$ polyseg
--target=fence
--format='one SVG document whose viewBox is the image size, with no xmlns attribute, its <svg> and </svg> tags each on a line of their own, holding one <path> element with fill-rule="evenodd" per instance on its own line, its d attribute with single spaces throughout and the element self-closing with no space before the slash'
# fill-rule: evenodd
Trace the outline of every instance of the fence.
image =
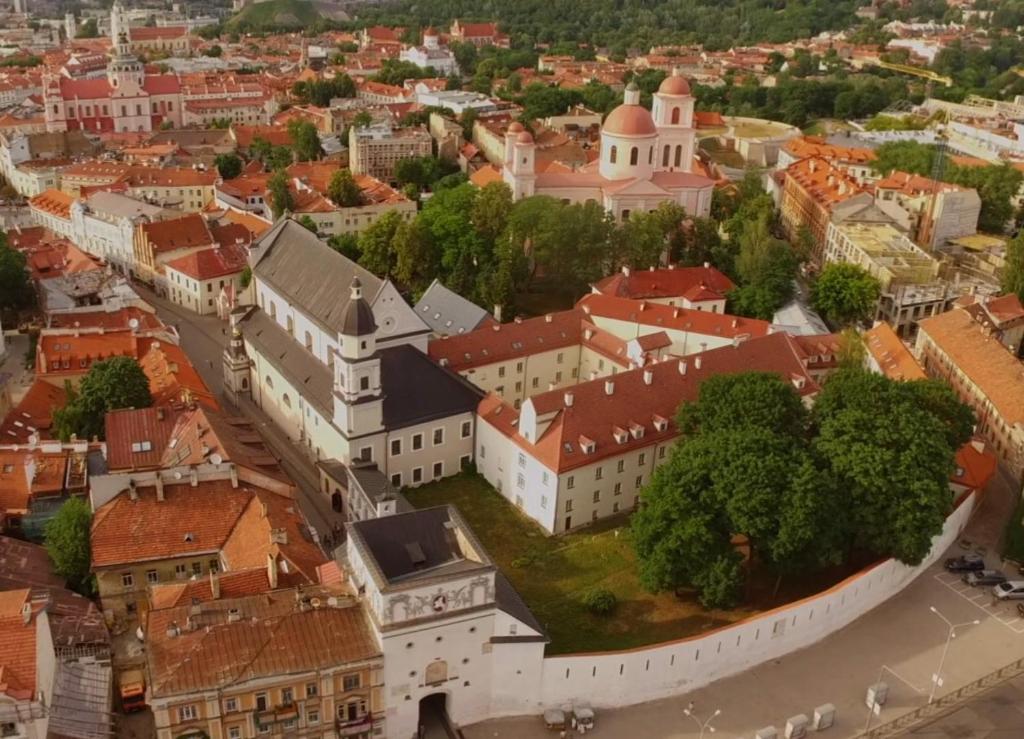
<svg viewBox="0 0 1024 739">
<path fill-rule="evenodd" d="M 890 722 L 861 733 L 856 739 L 885 739 L 902 735 L 909 728 L 929 718 L 937 717 L 948 709 L 967 699 L 971 698 L 1024 673 L 1024 659 L 1020 659 L 961 688 L 915 710 L 905 714 Z"/>
</svg>

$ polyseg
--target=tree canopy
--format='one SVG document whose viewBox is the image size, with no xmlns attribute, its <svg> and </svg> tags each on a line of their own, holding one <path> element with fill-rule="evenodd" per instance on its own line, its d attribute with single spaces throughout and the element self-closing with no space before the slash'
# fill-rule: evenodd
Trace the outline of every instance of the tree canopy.
<svg viewBox="0 0 1024 739">
<path fill-rule="evenodd" d="M 31 304 L 34 299 L 34 293 L 27 266 L 27 261 L 24 254 L 14 249 L 8 245 L 6 233 L 0 232 L 0 310 L 15 310 L 23 308 Z"/>
<path fill-rule="evenodd" d="M 226 180 L 235 178 L 241 174 L 243 167 L 243 163 L 240 157 L 232 153 L 218 154 L 213 163 L 216 166 L 221 177 Z"/>
<path fill-rule="evenodd" d="M 55 433 L 61 440 L 66 441 L 74 435 L 81 439 L 105 438 L 105 416 L 107 412 L 120 409 L 149 407 L 152 403 L 148 379 L 137 361 L 132 357 L 121 356 L 94 362 L 76 390 L 70 390 L 66 406 L 54 412 L 53 421 Z"/>
<path fill-rule="evenodd" d="M 848 365 L 829 376 L 809 413 L 793 387 L 777 374 L 752 372 L 710 377 L 702 383 L 697 400 L 680 408 L 677 421 L 681 434 L 668 461 L 656 470 L 631 523 L 642 583 L 653 591 L 693 587 L 706 607 L 729 607 L 739 600 L 746 569 L 762 566 L 779 575 L 812 570 L 840 562 L 857 550 L 916 564 L 929 552 L 932 537 L 940 531 L 953 501 L 948 483 L 956 450 L 970 438 L 974 420 L 972 411 L 957 400 L 947 385 L 931 380 L 900 382 Z"/>
<path fill-rule="evenodd" d="M 53 565 L 55 573 L 66 580 L 72 588 L 81 591 L 86 589 L 86 583 L 90 580 L 91 564 L 90 527 L 92 514 L 88 502 L 80 497 L 72 497 L 63 503 L 54 516 L 47 523 L 45 529 L 45 547 Z"/>
<path fill-rule="evenodd" d="M 328 185 L 327 193 L 329 198 L 337 204 L 343 207 L 353 207 L 363 204 L 363 192 L 354 179 L 350 170 L 342 169 L 333 174 Z"/>
<path fill-rule="evenodd" d="M 288 123 L 288 132 L 299 161 L 309 161 L 319 159 L 322 153 L 318 132 L 315 125 L 309 121 L 299 120 L 293 120 Z"/>
<path fill-rule="evenodd" d="M 879 281 L 860 266 L 848 263 L 827 264 L 812 286 L 811 293 L 811 301 L 815 310 L 834 325 L 843 327 L 869 320 L 875 312 L 881 289 Z"/>
</svg>

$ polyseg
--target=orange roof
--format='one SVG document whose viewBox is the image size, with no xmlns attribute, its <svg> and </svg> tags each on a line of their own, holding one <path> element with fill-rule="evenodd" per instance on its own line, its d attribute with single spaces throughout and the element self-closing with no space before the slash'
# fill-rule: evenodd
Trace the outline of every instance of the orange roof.
<svg viewBox="0 0 1024 739">
<path fill-rule="evenodd" d="M 562 389 L 539 394 L 529 399 L 538 417 L 551 417 L 550 421 L 533 442 L 527 440 L 520 425 L 521 413 L 491 394 L 478 407 L 478 417 L 512 440 L 551 470 L 559 473 L 672 439 L 678 434 L 673 420 L 680 403 L 697 399 L 701 381 L 711 376 L 749 371 L 777 372 L 786 382 L 794 382 L 804 397 L 817 392 L 818 386 L 808 374 L 799 349 L 791 336 L 780 332 L 676 360 L 664 361 Z"/>
<path fill-rule="evenodd" d="M 642 300 L 633 300 L 595 293 L 591 293 L 577 301 L 577 307 L 583 309 L 588 315 L 597 316 L 662 328 L 726 338 L 766 336 L 769 332 L 770 322 L 762 320 L 663 305 Z"/>
<path fill-rule="evenodd" d="M 148 338 L 139 338 L 138 343 L 138 357 L 140 365 L 148 378 L 154 405 L 172 405 L 180 403 L 188 404 L 194 400 L 214 409 L 219 409 L 219 404 L 181 348 L 169 342 Z"/>
<path fill-rule="evenodd" d="M 53 411 L 63 407 L 67 401 L 67 394 L 62 388 L 40 379 L 36 379 L 25 395 L 17 405 L 11 409 L 0 424 L 0 444 L 23 444 L 28 442 L 30 435 L 35 434 L 41 439 L 49 439 L 53 437 L 50 433 Z"/>
<path fill-rule="evenodd" d="M 50 328 L 103 328 L 107 330 L 124 330 L 132 328 L 131 322 L 135 320 L 137 329 L 142 330 L 158 329 L 165 326 L 156 314 L 133 306 L 113 311 L 99 310 L 79 312 L 53 313 L 48 314 Z"/>
<path fill-rule="evenodd" d="M 430 341 L 428 349 L 429 356 L 436 361 L 445 360 L 452 370 L 460 371 L 534 353 L 579 344 L 581 337 L 581 322 L 586 316 L 581 310 L 573 309 L 540 317 L 482 328 L 459 335 L 448 336 Z"/>
<path fill-rule="evenodd" d="M 820 205 L 828 209 L 840 202 L 860 193 L 864 189 L 841 168 L 832 166 L 827 160 L 819 157 L 810 157 L 791 164 L 786 170 L 786 187 L 791 182 L 795 183 Z"/>
<path fill-rule="evenodd" d="M 196 247 L 213 246 L 215 242 L 204 218 L 199 213 L 190 213 L 180 217 L 159 221 L 144 223 L 140 227 L 147 238 L 148 243 L 154 254 Z"/>
<path fill-rule="evenodd" d="M 208 280 L 240 273 L 247 264 L 247 253 L 245 248 L 232 244 L 222 247 L 218 246 L 200 250 L 167 262 L 165 266 L 200 281 Z"/>
<path fill-rule="evenodd" d="M 176 168 L 161 168 L 138 166 L 132 166 L 125 175 L 125 179 L 129 186 L 137 188 L 156 187 L 175 188 L 192 187 L 210 187 L 214 185 L 220 176 L 215 169 L 208 171 L 202 171 L 186 167 Z"/>
<path fill-rule="evenodd" d="M 0 692 L 17 701 L 31 700 L 35 696 L 36 682 L 36 625 L 33 618 L 26 622 L 22 614 L 25 606 L 30 603 L 31 590 L 27 589 L 0 592 L 0 656 Z"/>
<path fill-rule="evenodd" d="M 214 600 L 211 577 L 200 579 L 166 583 L 151 586 L 150 599 L 153 610 Z M 217 573 L 216 578 L 222 599 L 236 598 L 271 591 L 266 566 L 254 569 Z"/>
<path fill-rule="evenodd" d="M 503 182 L 503 177 L 501 171 L 492 164 L 486 164 L 472 173 L 469 178 L 470 182 L 476 186 L 482 188 L 491 183 L 496 182 Z"/>
<path fill-rule="evenodd" d="M 28 511 L 31 494 L 31 484 L 30 475 L 31 453 L 23 450 L 0 450 L 0 508 L 4 513 L 11 512 L 23 513 Z"/>
<path fill-rule="evenodd" d="M 966 189 L 956 185 L 938 181 L 920 175 L 898 171 L 894 171 L 874 185 L 877 190 L 897 190 L 905 194 L 913 196 L 938 192 L 956 191 Z"/>
<path fill-rule="evenodd" d="M 107 467 L 112 471 L 153 469 L 159 467 L 178 416 L 173 410 L 162 407 L 124 409 L 108 412 L 105 417 Z"/>
<path fill-rule="evenodd" d="M 75 201 L 73 197 L 57 189 L 49 189 L 29 199 L 29 203 L 30 207 L 56 216 L 62 219 L 70 219 L 70 206 Z"/>
<path fill-rule="evenodd" d="M 726 294 L 735 288 L 735 284 L 726 276 L 714 267 L 704 266 L 702 267 L 671 267 L 667 269 L 635 270 L 623 271 L 600 280 L 593 286 L 595 290 L 603 294 L 632 299 L 655 299 L 679 297 L 685 297 L 692 302 L 703 300 L 723 300 Z"/>
<path fill-rule="evenodd" d="M 905 346 L 891 326 L 884 322 L 879 322 L 874 327 L 865 333 L 865 344 L 868 351 L 881 369 L 883 374 L 891 379 L 908 380 L 923 379 L 927 376 L 909 349 Z"/>
<path fill-rule="evenodd" d="M 974 490 L 984 490 L 994 475 L 998 465 L 998 459 L 995 454 L 985 449 L 984 442 L 977 440 L 972 440 L 960 448 L 956 455 L 956 470 L 951 480 L 955 483 Z"/>
<path fill-rule="evenodd" d="M 53 375 L 63 373 L 78 375 L 84 375 L 94 362 L 117 356 L 136 356 L 138 347 L 137 338 L 132 333 L 125 331 L 99 333 L 94 332 L 75 335 L 71 332 L 54 334 L 50 333 L 40 335 L 37 347 L 36 364 L 36 373 Z"/>
<path fill-rule="evenodd" d="M 944 313 L 919 320 L 919 331 L 927 336 L 989 401 L 1006 424 L 1011 425 L 1024 423 L 1024 365 L 1017 359 L 994 337 L 982 331 L 966 310 L 954 309 Z"/>
<path fill-rule="evenodd" d="M 229 207 L 220 218 L 232 224 L 237 224 L 243 226 L 252 234 L 253 238 L 257 238 L 267 231 L 273 224 L 254 214 L 243 212 Z"/>
<path fill-rule="evenodd" d="M 815 136 L 804 136 L 788 140 L 783 148 L 796 158 L 800 159 L 814 157 L 850 164 L 866 164 L 876 159 L 875 151 L 866 147 L 845 147 L 829 144 L 824 138 Z"/>
<path fill-rule="evenodd" d="M 273 145 L 291 146 L 292 142 L 287 127 L 258 126 L 232 125 L 231 130 L 235 137 L 239 149 L 248 149 L 256 138 L 262 139 Z"/>
</svg>

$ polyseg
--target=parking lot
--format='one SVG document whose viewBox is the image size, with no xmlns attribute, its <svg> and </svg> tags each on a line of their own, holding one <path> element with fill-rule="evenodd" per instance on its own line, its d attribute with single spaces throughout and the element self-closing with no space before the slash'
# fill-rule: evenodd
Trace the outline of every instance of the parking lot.
<svg viewBox="0 0 1024 739">
<path fill-rule="evenodd" d="M 965 583 L 960 575 L 943 571 L 939 571 L 933 575 L 934 579 L 978 609 L 987 616 L 1001 623 L 1016 634 L 1024 634 L 1024 620 L 1018 613 L 1017 604 L 1024 601 L 1000 601 L 993 596 L 991 586 L 972 586 Z M 1007 576 L 1016 576 L 1016 572 L 1006 571 Z"/>
</svg>

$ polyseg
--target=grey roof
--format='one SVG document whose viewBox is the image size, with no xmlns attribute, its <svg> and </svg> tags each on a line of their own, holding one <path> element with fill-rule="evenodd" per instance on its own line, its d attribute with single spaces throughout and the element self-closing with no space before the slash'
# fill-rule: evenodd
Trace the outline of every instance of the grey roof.
<svg viewBox="0 0 1024 739">
<path fill-rule="evenodd" d="M 311 403 L 327 418 L 333 417 L 333 379 L 328 368 L 313 357 L 282 328 L 262 310 L 255 309 L 239 322 L 245 339 L 299 391 L 307 402 Z"/>
<path fill-rule="evenodd" d="M 414 307 L 416 313 L 437 335 L 458 335 L 474 330 L 491 317 L 487 311 L 449 289 L 439 281 L 435 279 Z"/>
<path fill-rule="evenodd" d="M 329 331 L 342 332 L 347 307 L 350 299 L 348 289 L 354 277 L 359 277 L 366 295 L 375 296 L 383 284 L 379 278 L 334 250 L 297 222 L 283 218 L 255 244 L 250 257 L 250 263 L 255 277 L 270 284 L 280 294 Z"/>
<path fill-rule="evenodd" d="M 361 292 L 361 283 L 358 277 L 354 277 L 351 284 L 351 294 L 342 319 L 341 333 L 346 336 L 367 336 L 376 332 L 377 327 L 372 310 Z"/>
<path fill-rule="evenodd" d="M 58 661 L 51 696 L 47 736 L 62 739 L 98 739 L 111 736 L 114 729 L 114 722 L 110 712 L 113 690 L 113 679 L 111 666 L 95 663 L 69 663 Z"/>
<path fill-rule="evenodd" d="M 499 570 L 495 576 L 496 603 L 501 610 L 520 621 L 539 633 L 544 641 L 549 641 L 547 633 L 515 588 L 505 575 Z M 516 640 L 531 640 L 530 636 L 524 635 Z M 498 640 L 512 640 L 508 637 L 504 638 L 499 637 Z"/>
<path fill-rule="evenodd" d="M 474 410 L 483 394 L 462 377 L 434 363 L 427 356 L 411 345 L 400 345 L 378 351 L 381 362 L 381 379 L 384 396 L 383 417 L 385 429 L 395 429 Z M 254 309 L 239 322 L 246 340 L 311 403 L 327 418 L 333 417 L 333 378 L 328 367 L 314 357 L 261 309 Z"/>
<path fill-rule="evenodd" d="M 88 207 L 98 215 L 104 215 L 118 218 L 125 217 L 131 219 L 138 217 L 144 217 L 154 220 L 175 215 L 180 215 L 180 212 L 167 210 L 159 206 L 117 193 L 104 191 L 91 193 L 86 200 Z"/>
<path fill-rule="evenodd" d="M 378 570 L 389 583 L 405 581 L 421 576 L 457 575 L 478 569 L 493 569 L 494 565 L 480 547 L 476 552 L 463 550 L 453 528 L 460 528 L 468 541 L 475 542 L 475 538 L 452 506 L 447 505 L 350 523 L 349 531 L 372 558 Z"/>
<path fill-rule="evenodd" d="M 411 345 L 401 345 L 381 350 L 381 381 L 384 393 L 383 414 L 386 429 L 396 429 L 475 410 L 483 395 L 481 391 L 457 374 L 436 364 L 420 351 Z"/>
<path fill-rule="evenodd" d="M 397 490 L 374 463 L 354 462 L 348 468 L 349 473 L 367 497 L 375 501 L 387 500 L 395 498 Z"/>
</svg>

